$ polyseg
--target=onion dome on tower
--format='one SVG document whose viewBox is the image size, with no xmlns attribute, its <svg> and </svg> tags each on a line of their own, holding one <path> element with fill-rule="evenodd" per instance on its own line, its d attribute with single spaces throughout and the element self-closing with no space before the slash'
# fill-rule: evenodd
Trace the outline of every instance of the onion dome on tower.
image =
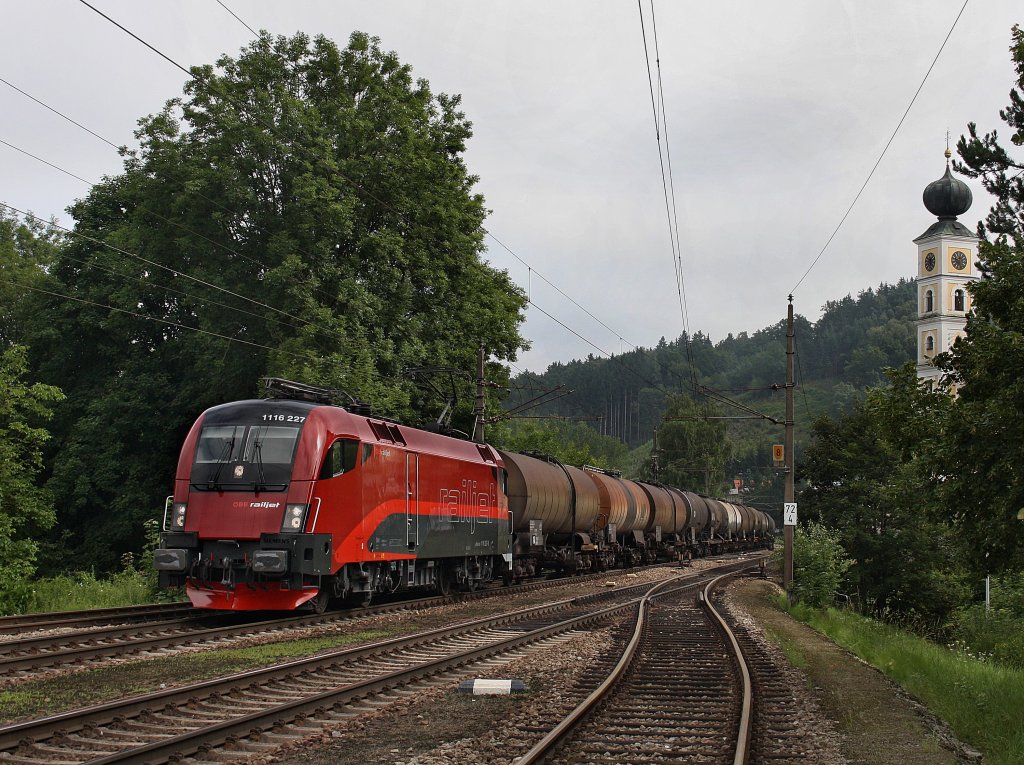
<svg viewBox="0 0 1024 765">
<path fill-rule="evenodd" d="M 947 144 L 945 174 L 940 179 L 928 184 L 923 193 L 923 200 L 927 209 L 938 218 L 925 233 L 914 240 L 917 247 L 917 272 L 916 283 L 918 296 L 917 343 L 917 377 L 933 387 L 941 383 L 942 372 L 935 364 L 936 357 L 950 350 L 958 338 L 964 336 L 967 319 L 973 309 L 970 285 L 979 278 L 976 261 L 979 239 L 956 218 L 967 211 L 972 203 L 972 193 L 966 184 L 952 175 L 949 164 L 951 153 Z"/>
<path fill-rule="evenodd" d="M 950 151 L 947 147 L 945 154 L 947 161 L 945 174 L 939 179 L 928 184 L 923 193 L 923 203 L 930 212 L 938 217 L 938 221 L 925 232 L 922 237 L 940 234 L 972 235 L 971 231 L 957 221 L 957 216 L 967 212 L 973 201 L 972 192 L 966 184 L 952 175 L 949 166 Z"/>
</svg>

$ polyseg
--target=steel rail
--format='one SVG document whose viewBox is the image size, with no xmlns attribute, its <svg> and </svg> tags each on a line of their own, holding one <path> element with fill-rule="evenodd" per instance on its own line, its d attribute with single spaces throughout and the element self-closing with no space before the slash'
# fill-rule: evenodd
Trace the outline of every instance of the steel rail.
<svg viewBox="0 0 1024 765">
<path fill-rule="evenodd" d="M 701 603 L 704 608 L 717 623 L 727 639 L 741 674 L 742 684 L 742 697 L 741 714 L 733 765 L 747 765 L 752 734 L 752 709 L 753 699 L 751 675 L 746 659 L 732 630 L 710 601 L 710 591 L 720 581 L 734 574 L 729 573 L 718 577 L 707 583 L 702 593 Z"/>
<path fill-rule="evenodd" d="M 169 614 L 194 612 L 199 610 L 186 602 L 163 604 L 148 604 L 136 606 L 28 614 L 0 616 L 0 634 L 19 634 L 25 632 L 62 627 L 80 627 L 151 618 L 155 616 L 165 616 Z"/>
</svg>

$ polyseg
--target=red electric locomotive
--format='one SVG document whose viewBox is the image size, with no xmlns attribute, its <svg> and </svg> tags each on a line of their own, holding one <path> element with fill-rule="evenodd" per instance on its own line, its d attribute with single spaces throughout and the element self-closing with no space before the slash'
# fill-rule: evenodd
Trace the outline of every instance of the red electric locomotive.
<svg viewBox="0 0 1024 765">
<path fill-rule="evenodd" d="M 321 611 L 332 597 L 367 604 L 373 594 L 427 585 L 447 594 L 456 585 L 470 590 L 483 581 L 511 575 L 511 526 L 505 490 L 505 470 L 500 456 L 491 447 L 408 427 L 374 417 L 356 407 L 331 407 L 321 391 L 285 381 L 271 381 L 281 398 L 230 403 L 207 410 L 192 427 L 181 452 L 164 532 L 154 560 L 163 586 L 184 585 L 192 604 L 206 608 L 244 610 L 289 610 L 306 603 Z"/>
</svg>

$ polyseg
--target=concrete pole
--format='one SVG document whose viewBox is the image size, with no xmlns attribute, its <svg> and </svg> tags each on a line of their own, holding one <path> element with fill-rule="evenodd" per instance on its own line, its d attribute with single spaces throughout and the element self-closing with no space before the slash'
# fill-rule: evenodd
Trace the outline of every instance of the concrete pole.
<svg viewBox="0 0 1024 765">
<path fill-rule="evenodd" d="M 794 393 L 795 383 L 794 379 L 795 337 L 792 294 L 789 298 L 787 324 L 786 375 L 785 462 L 785 480 L 784 503 L 795 503 L 794 416 Z M 791 591 L 794 573 L 793 562 L 793 547 L 795 526 L 784 524 L 784 561 L 783 584 L 787 594 Z"/>
</svg>

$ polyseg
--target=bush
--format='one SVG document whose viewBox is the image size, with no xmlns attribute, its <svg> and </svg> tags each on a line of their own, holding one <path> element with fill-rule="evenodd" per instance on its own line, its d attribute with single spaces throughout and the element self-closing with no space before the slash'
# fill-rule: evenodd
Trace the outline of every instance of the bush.
<svg viewBox="0 0 1024 765">
<path fill-rule="evenodd" d="M 37 612 L 90 609 L 145 604 L 153 601 L 153 593 L 145 574 L 131 567 L 99 580 L 92 572 L 82 572 L 33 581 L 28 589 L 30 596 L 25 610 Z"/>
<path fill-rule="evenodd" d="M 977 603 L 956 610 L 948 628 L 951 646 L 980 659 L 993 661 L 1024 670 L 1024 572 L 1016 572 L 991 578 L 991 610 L 987 615 L 984 604 Z"/>
<path fill-rule="evenodd" d="M 989 660 L 1019 669 L 1024 669 L 1024 620 L 1004 610 L 994 610 L 986 616 L 983 604 L 960 609 L 956 614 L 950 628 L 951 646 L 973 657 L 983 660 Z"/>
<path fill-rule="evenodd" d="M 793 594 L 797 601 L 814 608 L 823 608 L 832 604 L 840 583 L 851 564 L 840 542 L 838 532 L 832 531 L 817 523 L 811 522 L 803 528 L 797 528 L 794 537 L 794 571 Z M 777 556 L 783 554 L 778 550 Z"/>
</svg>

